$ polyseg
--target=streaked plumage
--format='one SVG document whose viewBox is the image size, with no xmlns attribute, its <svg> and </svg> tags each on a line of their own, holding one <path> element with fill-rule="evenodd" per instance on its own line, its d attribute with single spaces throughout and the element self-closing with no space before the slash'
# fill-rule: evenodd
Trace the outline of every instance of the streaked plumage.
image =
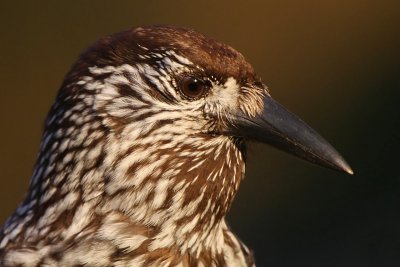
<svg viewBox="0 0 400 267">
<path fill-rule="evenodd" d="M 249 137 L 235 132 L 243 123 L 236 118 L 255 118 L 265 110 L 265 99 L 270 97 L 267 89 L 241 54 L 228 46 L 191 30 L 168 26 L 154 26 L 134 29 L 102 38 L 81 55 L 66 77 L 46 122 L 39 155 L 26 198 L 6 223 L 0 234 L 0 266 L 104 266 L 250 266 L 254 265 L 251 253 L 231 231 L 224 219 L 245 172 L 245 141 Z M 331 167 L 347 169 L 341 157 L 333 164 L 329 164 L 330 157 L 323 162 Z M 323 164 L 319 158 L 314 157 L 309 160 Z M 291 149 L 293 153 L 306 157 L 295 149 Z"/>
</svg>

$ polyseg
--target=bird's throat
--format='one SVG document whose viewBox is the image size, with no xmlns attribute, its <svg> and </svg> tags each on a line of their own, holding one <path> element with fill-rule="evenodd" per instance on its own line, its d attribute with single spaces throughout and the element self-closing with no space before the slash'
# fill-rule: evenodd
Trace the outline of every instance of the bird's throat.
<svg viewBox="0 0 400 267">
<path fill-rule="evenodd" d="M 205 242 L 210 242 L 209 237 L 214 236 L 218 233 L 222 234 L 222 228 L 224 224 L 224 218 L 229 209 L 244 173 L 244 162 L 242 153 L 232 141 L 225 137 L 220 136 L 207 140 L 193 140 L 192 145 L 174 145 L 175 149 L 173 153 L 157 150 L 137 151 L 123 159 L 118 160 L 119 164 L 108 175 L 108 181 L 105 185 L 100 209 L 102 214 L 111 214 L 123 218 L 136 227 L 147 227 L 146 233 L 154 240 L 152 246 L 160 246 L 167 244 L 188 249 L 201 245 Z M 135 153 L 148 153 L 147 157 L 139 156 L 148 160 L 139 164 L 134 163 Z"/>
</svg>

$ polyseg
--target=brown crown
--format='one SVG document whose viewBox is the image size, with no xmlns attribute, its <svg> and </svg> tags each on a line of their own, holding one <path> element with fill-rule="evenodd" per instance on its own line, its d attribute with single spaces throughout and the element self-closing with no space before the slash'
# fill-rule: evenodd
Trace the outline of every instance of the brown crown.
<svg viewBox="0 0 400 267">
<path fill-rule="evenodd" d="M 171 26 L 149 26 L 147 27 L 141 27 L 128 30 L 101 38 L 82 54 L 80 58 L 72 68 L 68 76 L 71 78 L 88 74 L 88 67 L 95 66 L 101 67 L 106 66 L 116 66 L 124 64 L 132 64 L 144 62 L 146 60 L 138 56 L 151 52 L 156 52 L 162 49 L 167 50 L 172 50 L 179 55 L 188 59 L 205 70 L 208 75 L 217 75 L 223 77 L 234 77 L 239 81 L 244 82 L 257 80 L 256 76 L 252 67 L 245 59 L 243 55 L 224 43 L 208 38 L 194 30 Z M 149 51 L 142 48 L 146 47 Z"/>
</svg>

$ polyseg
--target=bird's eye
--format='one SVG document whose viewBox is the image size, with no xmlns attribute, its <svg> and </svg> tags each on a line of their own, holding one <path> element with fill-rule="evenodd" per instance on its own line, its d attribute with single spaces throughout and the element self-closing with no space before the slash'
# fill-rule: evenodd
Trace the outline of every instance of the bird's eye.
<svg viewBox="0 0 400 267">
<path fill-rule="evenodd" d="M 192 99 L 196 99 L 202 97 L 206 92 L 209 86 L 206 83 L 199 79 L 197 79 L 193 77 L 187 76 L 189 77 L 184 77 L 180 80 L 179 84 L 179 88 L 182 94 L 187 98 Z"/>
</svg>

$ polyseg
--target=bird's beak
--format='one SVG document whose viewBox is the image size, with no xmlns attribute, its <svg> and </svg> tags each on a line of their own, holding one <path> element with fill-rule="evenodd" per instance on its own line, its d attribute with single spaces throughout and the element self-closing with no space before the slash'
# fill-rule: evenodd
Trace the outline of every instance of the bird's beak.
<svg viewBox="0 0 400 267">
<path fill-rule="evenodd" d="M 267 95 L 264 100 L 264 107 L 261 113 L 254 117 L 250 117 L 242 113 L 236 114 L 234 117 L 233 133 L 246 138 L 264 142 L 295 155 L 308 161 L 322 166 L 352 174 L 354 173 L 351 168 L 337 151 L 315 131 L 298 117 L 289 111 L 271 97 Z"/>
</svg>

